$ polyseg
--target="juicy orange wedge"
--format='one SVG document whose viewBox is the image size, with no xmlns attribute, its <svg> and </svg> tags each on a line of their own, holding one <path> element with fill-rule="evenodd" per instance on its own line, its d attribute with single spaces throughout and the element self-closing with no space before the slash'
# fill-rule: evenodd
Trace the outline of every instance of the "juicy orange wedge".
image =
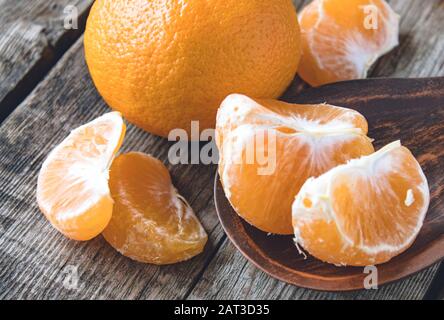
<svg viewBox="0 0 444 320">
<path fill-rule="evenodd" d="M 72 131 L 70 135 L 52 151 L 43 164 L 38 177 L 37 190 L 37 199 L 40 209 L 55 228 L 68 237 L 77 240 L 88 240 L 100 234 L 107 225 L 111 218 L 113 204 L 108 185 L 108 172 L 111 161 L 118 150 L 123 140 L 126 127 L 119 112 L 110 112 Z"/>
<path fill-rule="evenodd" d="M 254 100 L 243 95 L 234 94 L 227 97 L 220 107 L 217 117 L 216 136 L 220 159 L 219 164 L 219 172 L 226 196 L 237 213 L 252 225 L 266 232 L 278 234 L 292 234 L 291 205 L 302 184 L 310 177 L 317 176 L 350 159 L 374 152 L 371 141 L 367 136 L 367 123 L 364 117 L 356 111 L 326 104 L 314 105 L 295 105 L 273 100 Z"/>
<path fill-rule="evenodd" d="M 117 156 L 111 167 L 110 178 L 111 195 L 115 201 L 112 218 L 102 235 L 118 252 L 137 261 L 161 265 L 174 263 L 186 260 L 202 252 L 207 240 L 207 234 L 187 202 L 178 193 L 172 184 L 168 170 L 160 161 L 146 154 L 133 152 Z"/>
<path fill-rule="evenodd" d="M 307 180 L 296 197 L 292 207 L 295 241 L 313 255 L 321 260 L 338 265 L 364 266 L 384 263 L 407 249 L 415 239 L 421 227 L 428 208 L 430 195 L 426 178 L 420 166 L 409 150 L 398 141 L 388 145 L 372 155 L 353 160 L 346 164 L 337 167 L 318 177 Z"/>
<path fill-rule="evenodd" d="M 314 0 L 301 11 L 299 18 L 302 35 L 302 60 L 298 71 L 301 78 L 313 86 L 344 80 L 365 78 L 369 69 L 377 59 L 398 45 L 399 23 L 399 17 L 384 0 Z"/>
</svg>

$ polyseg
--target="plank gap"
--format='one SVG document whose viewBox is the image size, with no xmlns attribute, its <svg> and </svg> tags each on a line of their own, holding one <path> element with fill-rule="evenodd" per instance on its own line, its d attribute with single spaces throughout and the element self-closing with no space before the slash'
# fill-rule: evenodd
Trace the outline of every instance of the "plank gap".
<svg viewBox="0 0 444 320">
<path fill-rule="evenodd" d="M 85 31 L 86 23 L 92 4 L 92 1 L 83 12 L 82 10 L 78 16 L 78 28 L 65 32 L 53 43 L 48 41 L 47 45 L 43 50 L 40 57 L 36 62 L 22 77 L 6 95 L 0 101 L 0 124 L 11 114 L 42 81 L 49 73 L 67 51 L 72 47 Z"/>
<path fill-rule="evenodd" d="M 208 257 L 208 258 L 205 262 L 202 268 L 196 276 L 185 294 L 183 299 L 186 300 L 192 292 L 201 279 L 205 272 L 207 268 L 213 260 L 221 248 L 225 241 L 227 241 L 227 237 L 224 233 L 223 235 L 219 241 L 216 245 L 214 249 Z"/>
<path fill-rule="evenodd" d="M 441 262 L 439 268 L 434 277 L 426 293 L 423 298 L 423 300 L 444 300 L 444 262 Z"/>
</svg>

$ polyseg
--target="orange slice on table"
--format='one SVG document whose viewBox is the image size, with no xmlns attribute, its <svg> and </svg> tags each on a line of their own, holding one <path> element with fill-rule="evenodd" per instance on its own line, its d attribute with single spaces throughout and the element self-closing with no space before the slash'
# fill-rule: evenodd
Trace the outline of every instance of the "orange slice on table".
<svg viewBox="0 0 444 320">
<path fill-rule="evenodd" d="M 110 187 L 112 196 L 115 201 L 112 219 L 103 233 L 104 238 L 118 251 L 128 257 L 141 262 L 157 264 L 169 264 L 186 260 L 202 252 L 207 240 L 207 234 L 189 205 L 173 186 L 168 170 L 160 161 L 146 154 L 135 152 L 131 152 L 117 157 L 112 164 L 110 174 Z"/>
<path fill-rule="evenodd" d="M 292 207 L 295 238 L 296 243 L 306 249 L 309 253 L 323 261 L 339 265 L 363 266 L 384 263 L 407 249 L 413 242 L 422 226 L 429 203 L 429 190 L 426 178 L 420 166 L 410 151 L 397 141 L 388 145 L 372 155 L 356 159 L 337 167 L 318 177 L 307 180 L 296 197 Z"/>
<path fill-rule="evenodd" d="M 111 218 L 113 204 L 108 185 L 108 172 L 110 164 L 123 141 L 126 127 L 119 112 L 110 112 L 72 131 L 68 137 L 53 150 L 43 164 L 38 177 L 37 190 L 37 199 L 40 209 L 55 228 L 68 237 L 77 240 L 89 240 L 102 232 Z"/>
<path fill-rule="evenodd" d="M 369 154 L 374 151 L 371 141 L 367 136 L 367 122 L 361 114 L 353 110 L 325 104 L 315 105 L 294 105 L 275 100 L 254 100 L 242 95 L 235 94 L 227 97 L 220 107 L 217 117 L 216 136 L 220 159 L 219 172 L 226 196 L 237 213 L 251 224 L 266 232 L 278 234 L 292 234 L 291 207 L 295 196 L 308 177 L 317 176 L 350 159 Z"/>
<path fill-rule="evenodd" d="M 301 11 L 299 18 L 302 37 L 302 57 L 298 73 L 301 78 L 313 86 L 317 86 L 328 83 L 346 80 L 365 78 L 369 69 L 377 59 L 391 50 L 398 45 L 399 23 L 399 17 L 384 0 L 314 0 Z"/>
</svg>

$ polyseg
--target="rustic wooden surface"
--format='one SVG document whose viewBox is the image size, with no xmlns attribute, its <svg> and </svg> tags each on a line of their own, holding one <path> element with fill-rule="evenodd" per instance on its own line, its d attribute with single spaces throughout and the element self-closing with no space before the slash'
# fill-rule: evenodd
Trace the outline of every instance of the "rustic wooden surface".
<svg viewBox="0 0 444 320">
<path fill-rule="evenodd" d="M 0 0 L 0 121 L 5 118 L 43 77 L 59 58 L 74 42 L 82 33 L 88 12 L 93 0 L 50 0 Z M 76 6 L 78 13 L 78 29 L 65 29 L 64 24 L 66 16 L 64 10 L 68 4 Z"/>
<path fill-rule="evenodd" d="M 2 105 L 3 115 L 13 111 L 0 125 L 0 298 L 60 298 L 163 299 L 186 298 L 192 299 L 255 298 L 282 299 L 366 299 L 405 299 L 442 298 L 443 268 L 436 265 L 408 279 L 374 290 L 344 293 L 317 292 L 287 285 L 269 277 L 245 260 L 226 238 L 219 224 L 214 208 L 212 188 L 215 166 L 187 165 L 170 166 L 167 162 L 168 142 L 129 125 L 123 151 L 136 150 L 147 152 L 164 160 L 171 170 L 174 181 L 179 190 L 190 202 L 209 234 L 209 242 L 203 254 L 187 262 L 165 267 L 150 266 L 134 262 L 119 255 L 100 237 L 84 244 L 67 240 L 51 227 L 38 210 L 35 199 L 36 178 L 40 166 L 50 150 L 56 145 L 74 128 L 109 110 L 94 88 L 85 65 L 81 39 L 76 42 L 57 63 L 70 41 L 58 47 L 59 39 L 63 39 L 66 31 L 48 32 L 54 36 L 42 37 L 41 31 L 35 33 L 20 27 L 21 20 L 8 20 L 14 12 L 17 16 L 25 16 L 24 21 L 32 26 L 36 24 L 51 25 L 50 3 L 78 3 L 80 12 L 85 15 L 91 1 L 24 1 L 0 0 L 0 27 L 8 21 L 8 32 L 0 32 L 0 101 L 9 100 L 14 102 Z M 402 16 L 400 46 L 377 63 L 370 76 L 420 77 L 419 76 L 444 76 L 444 4 L 441 0 L 418 1 L 391 0 L 391 4 Z M 45 67 L 39 70 L 45 46 L 59 50 Z M 10 50 L 16 44 L 24 54 L 22 58 L 14 56 Z M 22 9 L 5 14 L 3 8 L 13 8 L 15 3 L 20 3 Z M 292 96 L 301 85 L 297 80 L 289 90 Z M 26 42 L 27 30 L 34 40 Z M 44 78 L 30 94 L 31 88 Z M 298 7 L 305 1 L 294 1 Z M 68 32 L 73 40 L 76 33 Z M 24 100 L 19 106 L 13 105 Z M 47 41 L 52 45 L 41 44 Z"/>
</svg>

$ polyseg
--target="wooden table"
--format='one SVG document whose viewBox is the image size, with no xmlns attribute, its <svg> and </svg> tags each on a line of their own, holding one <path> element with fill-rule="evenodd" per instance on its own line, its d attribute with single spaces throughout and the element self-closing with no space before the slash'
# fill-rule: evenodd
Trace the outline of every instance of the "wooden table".
<svg viewBox="0 0 444 320">
<path fill-rule="evenodd" d="M 92 0 L 0 0 L 0 254 L 0 299 L 64 298 L 72 299 L 324 299 L 403 299 L 444 298 L 444 265 L 435 265 L 407 279 L 373 290 L 344 293 L 317 292 L 288 285 L 271 278 L 246 261 L 226 237 L 217 219 L 213 201 L 213 180 L 216 167 L 200 165 L 169 165 L 175 183 L 179 190 L 190 202 L 209 234 L 209 242 L 203 254 L 187 262 L 171 266 L 159 267 L 134 262 L 120 255 L 106 243 L 101 236 L 91 241 L 82 243 L 68 240 L 55 231 L 39 211 L 35 198 L 36 178 L 41 165 L 50 150 L 65 138 L 70 130 L 104 113 L 109 110 L 93 86 L 84 61 L 82 32 Z M 444 76 L 444 2 L 440 0 L 390 0 L 390 4 L 402 16 L 399 47 L 378 61 L 370 76 L 409 77 Z M 130 125 L 123 151 L 136 150 L 150 153 L 166 161 L 169 143 L 163 139 L 153 136 Z M 64 9 L 69 3 L 77 6 L 79 17 L 79 29 L 67 30 L 63 26 L 65 16 Z M 303 86 L 297 81 L 289 90 L 298 90 Z M 295 1 L 297 8 L 301 8 L 305 1 Z"/>
</svg>

